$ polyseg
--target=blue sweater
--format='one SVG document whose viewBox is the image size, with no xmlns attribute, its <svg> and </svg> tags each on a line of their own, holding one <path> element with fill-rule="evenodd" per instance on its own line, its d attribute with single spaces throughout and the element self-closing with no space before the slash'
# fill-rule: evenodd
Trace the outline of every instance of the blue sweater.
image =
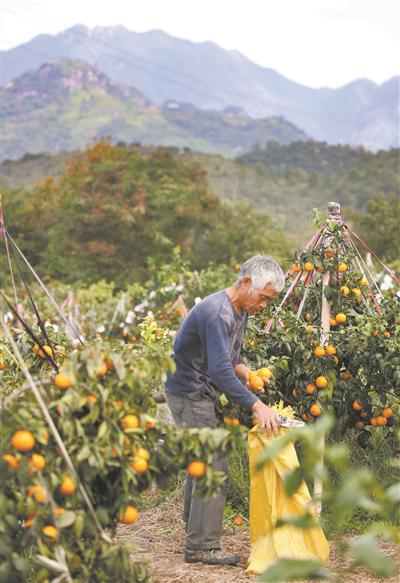
<svg viewBox="0 0 400 583">
<path fill-rule="evenodd" d="M 240 352 L 247 320 L 247 315 L 240 316 L 233 306 L 225 289 L 208 296 L 193 307 L 183 322 L 174 342 L 174 353 L 173 358 L 176 365 L 176 371 L 168 376 L 166 384 L 166 390 L 174 394 L 180 394 L 196 400 L 204 398 L 216 400 L 220 394 L 224 393 L 239 405 L 250 409 L 258 398 L 239 381 L 234 371 L 235 366 L 240 362 Z"/>
</svg>

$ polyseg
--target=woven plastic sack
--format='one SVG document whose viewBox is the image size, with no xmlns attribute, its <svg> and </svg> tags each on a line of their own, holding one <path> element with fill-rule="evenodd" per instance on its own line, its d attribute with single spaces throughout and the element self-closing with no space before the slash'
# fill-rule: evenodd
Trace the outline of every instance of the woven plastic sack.
<svg viewBox="0 0 400 583">
<path fill-rule="evenodd" d="M 276 528 L 276 522 L 280 519 L 291 518 L 304 515 L 305 511 L 316 516 L 311 504 L 311 499 L 307 486 L 304 481 L 292 496 L 287 496 L 283 487 L 283 477 L 285 473 L 299 466 L 297 455 L 293 443 L 289 443 L 275 456 L 273 460 L 265 464 L 260 470 L 256 470 L 256 464 L 261 452 L 270 441 L 266 433 L 261 433 L 257 425 L 248 434 L 250 474 L 250 516 L 249 520 L 251 549 L 247 571 L 251 573 L 260 574 L 273 564 L 280 558 L 303 559 L 313 559 L 325 562 L 329 555 L 329 546 L 322 529 L 318 526 L 306 529 L 299 528 L 292 525 L 286 525 Z M 288 417 L 293 417 L 293 412 L 288 408 L 277 407 L 278 412 Z M 287 432 L 282 427 L 279 432 Z"/>
</svg>

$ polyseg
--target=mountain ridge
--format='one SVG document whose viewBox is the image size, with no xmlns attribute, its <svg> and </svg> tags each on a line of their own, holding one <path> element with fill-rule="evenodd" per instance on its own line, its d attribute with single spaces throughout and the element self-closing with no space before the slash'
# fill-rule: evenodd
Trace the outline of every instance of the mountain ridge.
<svg viewBox="0 0 400 583">
<path fill-rule="evenodd" d="M 158 30 L 138 34 L 121 26 L 87 28 L 81 24 L 56 35 L 41 35 L 19 47 L 3 52 L 5 81 L 25 71 L 43 64 L 44 57 L 39 52 L 50 55 L 56 60 L 63 58 L 87 60 L 108 75 L 112 80 L 134 86 L 158 106 L 168 99 L 191 103 L 200 109 L 219 110 L 231 105 L 244 108 L 250 117 L 282 116 L 303 130 L 314 139 L 331 143 L 346 143 L 365 146 L 372 150 L 386 149 L 398 146 L 399 98 L 398 77 L 393 77 L 381 85 L 368 80 L 355 80 L 337 89 L 326 88 L 316 89 L 291 81 L 273 69 L 259 66 L 238 51 L 227 51 L 211 41 L 200 43 L 177 38 Z"/>
</svg>

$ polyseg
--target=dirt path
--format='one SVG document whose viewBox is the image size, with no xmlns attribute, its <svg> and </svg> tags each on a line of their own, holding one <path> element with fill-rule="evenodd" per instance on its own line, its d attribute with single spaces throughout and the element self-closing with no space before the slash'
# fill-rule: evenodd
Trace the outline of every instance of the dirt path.
<svg viewBox="0 0 400 583">
<path fill-rule="evenodd" d="M 148 561 L 155 583 L 248 583 L 257 581 L 257 576 L 250 575 L 245 572 L 247 558 L 249 554 L 249 543 L 248 530 L 245 526 L 236 530 L 234 535 L 222 537 L 221 541 L 224 548 L 240 555 L 241 559 L 240 565 L 235 567 L 226 567 L 207 565 L 199 563 L 193 564 L 183 563 L 183 550 L 185 537 L 184 524 L 181 518 L 182 510 L 181 495 L 175 495 L 168 502 L 141 512 L 138 522 L 132 526 L 120 525 L 117 532 L 117 538 L 125 544 L 135 544 L 135 551 L 131 554 L 135 560 Z M 344 583 L 399 583 L 400 575 L 385 579 L 374 577 L 362 570 L 350 575 L 346 573 Z M 339 568 L 343 568 L 343 559 L 336 556 L 335 546 L 331 543 L 331 554 L 328 566 L 331 570 L 338 572 Z M 400 564 L 400 548 L 391 543 L 382 543 L 383 550 Z"/>
</svg>

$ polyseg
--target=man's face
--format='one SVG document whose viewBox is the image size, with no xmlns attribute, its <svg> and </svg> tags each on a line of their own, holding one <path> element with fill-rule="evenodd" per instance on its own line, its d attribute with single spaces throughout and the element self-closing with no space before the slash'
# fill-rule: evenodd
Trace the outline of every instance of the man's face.
<svg viewBox="0 0 400 583">
<path fill-rule="evenodd" d="M 247 289 L 243 289 L 244 292 L 241 298 L 241 306 L 243 310 L 251 315 L 254 315 L 267 308 L 269 302 L 275 298 L 279 293 L 274 289 L 270 283 L 262 290 L 255 290 L 249 293 L 248 291 L 251 285 L 251 281 L 245 283 Z"/>
</svg>

